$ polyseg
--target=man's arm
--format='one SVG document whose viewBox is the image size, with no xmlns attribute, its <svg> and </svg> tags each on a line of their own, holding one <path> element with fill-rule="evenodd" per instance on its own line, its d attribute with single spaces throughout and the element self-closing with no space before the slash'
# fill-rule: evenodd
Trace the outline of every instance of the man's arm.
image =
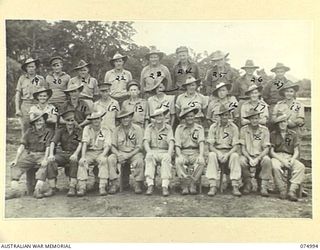
<svg viewBox="0 0 320 250">
<path fill-rule="evenodd" d="M 21 112 L 20 105 L 21 107 L 21 95 L 20 91 L 16 91 L 15 100 L 16 116 L 18 116 L 18 117 L 22 115 Z"/>
</svg>

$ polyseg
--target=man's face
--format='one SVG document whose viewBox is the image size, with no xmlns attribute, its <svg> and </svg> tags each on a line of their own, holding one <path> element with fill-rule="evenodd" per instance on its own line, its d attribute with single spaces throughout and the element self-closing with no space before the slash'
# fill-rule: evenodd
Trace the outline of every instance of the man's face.
<svg viewBox="0 0 320 250">
<path fill-rule="evenodd" d="M 100 93 L 102 98 L 106 98 L 109 97 L 111 90 L 110 86 L 108 85 L 109 86 L 104 86 L 104 89 L 100 89 Z"/>
<path fill-rule="evenodd" d="M 74 124 L 75 120 L 74 115 L 70 115 L 65 119 L 64 120 L 66 121 L 66 125 L 69 129 L 73 129 L 74 128 Z"/>
<path fill-rule="evenodd" d="M 80 93 L 79 89 L 78 89 L 68 92 L 70 96 L 70 97 L 74 99 L 74 98 L 78 98 L 80 94 Z"/>
<path fill-rule="evenodd" d="M 138 86 L 134 85 L 130 87 L 129 90 L 129 95 L 132 97 L 136 97 L 140 94 L 140 90 L 139 90 Z"/>
<path fill-rule="evenodd" d="M 98 119 L 93 119 L 91 122 L 93 126 L 98 127 L 101 125 L 102 118 L 96 118 Z"/>
<path fill-rule="evenodd" d="M 39 119 L 34 122 L 36 129 L 40 129 L 44 127 L 45 123 L 45 119 L 42 117 L 39 118 Z"/>
<path fill-rule="evenodd" d="M 61 72 L 63 67 L 63 63 L 60 61 L 53 61 L 53 64 L 51 66 L 54 73 L 59 73 Z"/>
<path fill-rule="evenodd" d="M 212 60 L 212 65 L 214 66 L 223 67 L 225 64 L 225 60 L 223 57 L 222 59 L 216 60 Z"/>
<path fill-rule="evenodd" d="M 285 120 L 280 122 L 279 121 L 278 125 L 281 131 L 282 130 L 286 130 L 288 125 L 288 124 L 287 120 Z"/>
<path fill-rule="evenodd" d="M 276 69 L 275 72 L 276 77 L 284 77 L 284 76 L 286 72 L 284 69 L 280 68 L 281 69 Z"/>
<path fill-rule="evenodd" d="M 251 74 L 252 76 L 255 70 L 255 68 L 246 68 L 244 69 L 246 73 L 246 74 L 251 76 Z"/>
<path fill-rule="evenodd" d="M 259 91 L 256 89 L 254 90 L 249 93 L 250 97 L 251 100 L 254 101 L 258 100 L 260 95 Z"/>
<path fill-rule="evenodd" d="M 187 91 L 192 93 L 196 91 L 197 87 L 197 83 L 193 82 L 194 83 L 188 84 L 186 88 L 187 88 Z"/>
<path fill-rule="evenodd" d="M 186 117 L 184 118 L 187 125 L 191 125 L 194 124 L 195 120 L 195 114 L 194 112 L 190 112 L 184 116 Z"/>
<path fill-rule="evenodd" d="M 294 98 L 295 94 L 295 90 L 293 88 L 289 88 L 285 90 L 284 89 L 284 94 L 285 98 L 290 100 Z"/>
<path fill-rule="evenodd" d="M 165 90 L 165 86 L 162 82 L 156 89 L 156 93 L 164 92 Z"/>
<path fill-rule="evenodd" d="M 220 115 L 220 119 L 221 123 L 226 124 L 228 122 L 229 118 L 229 112 L 226 112 Z"/>
<path fill-rule="evenodd" d="M 156 54 L 151 54 L 149 58 L 149 61 L 151 65 L 157 65 L 160 61 L 160 59 L 158 55 Z"/>
<path fill-rule="evenodd" d="M 121 119 L 121 124 L 124 126 L 129 126 L 131 124 L 132 120 L 132 115 L 128 115 L 130 116 L 127 116 Z"/>
<path fill-rule="evenodd" d="M 78 73 L 80 77 L 87 77 L 87 76 L 89 72 L 89 71 L 88 67 L 84 67 L 80 69 L 79 68 Z"/>
<path fill-rule="evenodd" d="M 221 87 L 217 92 L 218 97 L 222 99 L 223 98 L 224 98 L 228 95 L 228 91 L 227 87 L 223 86 L 225 87 Z"/>
<path fill-rule="evenodd" d="M 114 67 L 117 69 L 122 69 L 124 64 L 124 60 L 121 58 L 114 61 Z"/>
<path fill-rule="evenodd" d="M 28 74 L 33 75 L 36 73 L 36 66 L 35 62 L 31 62 L 33 63 L 29 63 L 26 67 L 26 70 Z"/>
<path fill-rule="evenodd" d="M 39 94 L 38 95 L 37 100 L 38 98 L 39 103 L 43 104 L 47 102 L 49 96 L 48 96 L 47 92 L 43 92 Z"/>
<path fill-rule="evenodd" d="M 165 118 L 164 114 L 160 114 L 154 117 L 154 119 L 156 124 L 160 124 L 164 123 Z"/>
<path fill-rule="evenodd" d="M 188 52 L 184 51 L 183 52 L 179 52 L 177 55 L 179 61 L 184 62 L 186 62 L 188 59 Z"/>
<path fill-rule="evenodd" d="M 260 115 L 255 115 L 253 116 L 252 116 L 249 118 L 250 122 L 251 125 L 254 126 L 258 126 L 259 125 Z"/>
</svg>

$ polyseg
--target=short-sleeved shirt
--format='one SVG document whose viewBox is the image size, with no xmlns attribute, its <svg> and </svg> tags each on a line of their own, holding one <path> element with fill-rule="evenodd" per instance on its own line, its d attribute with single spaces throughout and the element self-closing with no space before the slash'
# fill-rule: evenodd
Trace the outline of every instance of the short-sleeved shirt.
<svg viewBox="0 0 320 250">
<path fill-rule="evenodd" d="M 102 119 L 102 121 L 101 126 L 109 129 L 114 130 L 116 126 L 115 122 L 116 118 L 117 115 L 120 110 L 120 107 L 118 101 L 112 98 L 111 98 L 106 102 L 102 101 L 101 99 L 95 102 L 93 108 L 94 111 L 101 112 L 106 112 L 106 113 Z"/>
<path fill-rule="evenodd" d="M 199 143 L 205 141 L 204 130 L 204 128 L 200 125 L 196 123 L 190 128 L 185 125 L 186 124 L 181 124 L 176 128 L 175 135 L 175 146 L 180 148 L 184 152 L 194 152 L 194 150 L 198 150 L 199 148 Z"/>
<path fill-rule="evenodd" d="M 268 128 L 264 126 L 260 125 L 259 125 L 257 130 L 253 131 L 250 126 L 251 125 L 244 125 L 240 130 L 240 140 L 241 144 L 245 146 L 247 151 L 250 156 L 257 156 L 266 148 L 270 146 L 270 136 Z"/>
<path fill-rule="evenodd" d="M 35 92 L 42 87 L 43 87 L 47 88 L 48 86 L 43 77 L 39 75 L 35 75 L 35 77 L 34 78 L 30 78 L 26 73 L 25 75 L 21 75 L 19 79 L 17 84 L 16 91 L 20 92 L 21 96 L 21 100 L 35 101 L 33 97 L 33 93 Z"/>
<path fill-rule="evenodd" d="M 214 67 L 207 71 L 205 78 L 204 84 L 205 86 L 205 91 L 206 95 L 211 95 L 217 84 L 221 82 L 229 83 L 233 85 L 236 80 L 240 76 L 238 71 L 230 66 L 229 64 L 225 64 L 224 68 L 220 71 L 219 70 L 217 66 Z"/>
<path fill-rule="evenodd" d="M 159 109 L 163 107 L 169 109 L 169 113 L 166 115 L 166 119 L 165 121 L 170 124 L 170 115 L 174 115 L 176 113 L 175 110 L 175 101 L 174 103 L 175 96 L 171 95 L 168 95 L 164 94 L 162 99 L 159 99 L 157 95 L 152 96 L 148 98 L 148 119 L 151 113 L 152 115 L 156 109 Z"/>
<path fill-rule="evenodd" d="M 132 75 L 130 71 L 122 69 L 119 73 L 117 70 L 113 69 L 108 71 L 107 71 L 104 78 L 104 81 L 112 84 L 111 87 L 111 91 L 110 95 L 113 97 L 121 97 L 127 95 L 127 85 L 132 79 Z"/>
<path fill-rule="evenodd" d="M 176 108 L 180 110 L 180 111 L 187 108 L 192 107 L 196 107 L 202 110 L 201 111 L 201 112 L 198 113 L 201 114 L 203 110 L 207 108 L 208 104 L 208 97 L 196 92 L 195 94 L 191 96 L 186 93 L 184 93 L 178 96 L 176 102 Z"/>
<path fill-rule="evenodd" d="M 48 118 L 51 118 L 53 116 L 58 116 L 58 110 L 54 105 L 50 104 L 45 104 L 47 105 L 43 108 L 41 108 L 39 104 L 34 104 L 36 105 L 31 106 L 29 113 L 29 114 L 36 113 L 41 113 L 43 112 L 48 114 Z"/>
<path fill-rule="evenodd" d="M 221 105 L 223 105 L 228 108 L 230 109 L 231 117 L 234 118 L 239 116 L 238 105 L 239 105 L 237 99 L 233 96 L 227 96 L 227 97 L 224 101 L 221 99 L 215 96 L 211 96 L 211 99 L 208 106 L 206 118 L 216 122 L 218 122 L 220 119 L 219 115 L 214 114 L 220 109 Z"/>
<path fill-rule="evenodd" d="M 149 144 L 150 148 L 154 150 L 168 150 L 170 141 L 174 141 L 173 131 L 171 126 L 170 125 L 165 123 L 163 127 L 159 130 L 157 129 L 153 123 L 150 123 L 146 128 L 144 134 L 144 139 L 142 140 L 146 140 Z"/>
<path fill-rule="evenodd" d="M 57 77 L 52 73 L 48 74 L 46 77 L 46 81 L 48 85 L 48 88 L 52 90 L 52 95 L 50 99 L 49 98 L 49 103 L 62 103 L 66 101 L 66 95 L 63 90 L 65 90 L 67 87 L 68 83 L 70 80 L 70 76 L 64 72 L 61 72 L 59 76 Z"/>
<path fill-rule="evenodd" d="M 91 125 L 87 125 L 83 130 L 82 138 L 82 142 L 87 144 L 87 146 L 88 150 L 101 151 L 105 150 L 103 149 L 111 146 L 112 138 L 112 134 L 110 130 L 105 128 L 101 128 L 99 131 L 95 131 L 92 127 Z"/>
<path fill-rule="evenodd" d="M 122 108 L 120 109 L 131 110 L 129 111 L 133 110 L 134 112 L 133 118 L 132 122 L 136 124 L 137 124 L 143 128 L 144 126 L 145 121 L 147 117 L 148 110 L 147 101 L 144 99 L 140 98 L 136 101 L 130 100 L 131 99 L 125 100 L 122 104 Z"/>
<path fill-rule="evenodd" d="M 246 74 L 237 79 L 234 84 L 233 86 L 232 93 L 236 96 L 245 96 L 245 92 L 247 91 L 249 87 L 253 85 L 262 86 L 261 82 L 264 80 L 260 77 L 254 76 L 248 78 Z"/>
<path fill-rule="evenodd" d="M 56 130 L 53 138 L 51 141 L 55 143 L 57 145 L 59 142 L 61 145 L 61 147 L 63 151 L 69 152 L 73 153 L 77 148 L 82 139 L 82 130 L 79 128 L 74 128 L 72 132 L 73 133 L 69 133 L 66 127 L 64 127 Z"/>
<path fill-rule="evenodd" d="M 53 130 L 49 128 L 45 128 L 41 130 L 37 130 L 33 127 L 30 127 L 25 133 L 22 137 L 21 142 L 29 152 L 45 152 L 46 148 L 50 146 L 50 142 L 54 134 Z"/>
<path fill-rule="evenodd" d="M 82 97 L 88 98 L 92 99 L 93 97 L 99 95 L 98 83 L 97 80 L 89 75 L 87 78 L 82 78 L 78 76 L 71 78 L 68 84 L 68 86 L 73 84 L 78 85 L 83 84 L 83 89 L 80 95 Z"/>
<path fill-rule="evenodd" d="M 181 87 L 182 83 L 183 83 L 186 81 L 187 77 L 192 76 L 197 79 L 201 78 L 200 77 L 199 72 L 199 68 L 196 63 L 192 62 L 188 60 L 188 63 L 186 67 L 183 67 L 180 62 L 174 65 L 173 72 L 173 84 L 174 88 Z"/>
<path fill-rule="evenodd" d="M 80 99 L 79 99 L 76 107 L 73 106 L 71 101 L 70 100 L 68 101 L 62 106 L 60 114 L 68 110 L 73 109 L 75 110 L 75 120 L 76 120 L 78 124 L 80 124 L 85 120 L 87 116 L 91 114 L 91 111 L 89 107 L 85 101 Z"/>
<path fill-rule="evenodd" d="M 266 103 L 262 100 L 260 100 L 256 103 L 252 103 L 252 101 L 248 100 L 243 103 L 241 107 L 241 113 L 240 111 L 241 117 L 241 121 L 242 125 L 245 121 L 249 121 L 242 117 L 246 116 L 247 112 L 252 109 L 256 111 L 262 112 L 264 112 L 260 114 L 260 124 L 266 124 L 266 121 L 267 123 L 269 117 L 268 104 Z"/>
<path fill-rule="evenodd" d="M 122 125 L 118 126 L 114 131 L 113 133 L 112 144 L 118 150 L 124 152 L 131 152 L 137 148 L 142 149 L 143 136 L 143 132 L 141 127 L 137 125 L 133 124 L 132 124 L 128 130 L 125 130 Z"/>
<path fill-rule="evenodd" d="M 294 153 L 294 148 L 298 146 L 299 146 L 300 142 L 299 143 L 299 138 L 296 132 L 292 130 L 288 129 L 286 133 L 284 139 L 282 136 L 280 132 L 281 131 L 275 130 L 272 133 L 271 131 L 270 139 L 271 145 L 276 153 L 281 153 L 279 152 L 287 153 L 291 155 L 295 154 Z"/>
<path fill-rule="evenodd" d="M 221 126 L 221 124 L 219 123 L 215 123 L 210 126 L 208 137 L 208 143 L 215 147 L 217 149 L 230 149 L 234 146 L 238 144 L 239 144 L 239 130 L 237 126 L 233 123 L 232 122 L 228 122 L 226 126 Z"/>
<path fill-rule="evenodd" d="M 275 106 L 273 110 L 272 117 L 273 121 L 275 119 L 278 113 L 286 114 L 289 118 L 288 120 L 294 123 L 296 122 L 297 118 L 304 118 L 305 116 L 304 111 L 304 107 L 301 102 L 300 102 L 296 100 L 291 101 L 285 100 L 281 100 L 283 101 L 279 101 Z"/>
<path fill-rule="evenodd" d="M 140 84 L 141 82 L 141 89 L 143 92 L 145 88 L 150 88 L 154 86 L 154 82 L 156 78 L 162 77 L 164 76 L 167 80 L 168 81 L 167 86 L 168 89 L 172 89 L 172 82 L 171 75 L 169 69 L 165 66 L 161 64 L 159 66 L 155 67 L 150 67 L 149 65 L 144 67 L 141 73 Z"/>
<path fill-rule="evenodd" d="M 263 94 L 263 98 L 269 105 L 273 105 L 280 101 L 283 97 L 282 98 L 279 94 L 279 90 L 288 82 L 288 79 L 284 77 L 283 78 L 279 78 L 275 77 L 265 85 L 263 91 L 262 96 Z"/>
</svg>

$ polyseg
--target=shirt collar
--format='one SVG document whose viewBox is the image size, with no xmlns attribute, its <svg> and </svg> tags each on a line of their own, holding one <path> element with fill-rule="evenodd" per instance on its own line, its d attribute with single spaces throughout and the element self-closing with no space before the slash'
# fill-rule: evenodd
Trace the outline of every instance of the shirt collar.
<svg viewBox="0 0 320 250">
<path fill-rule="evenodd" d="M 199 93 L 196 91 L 194 95 L 194 96 L 191 97 L 198 97 Z M 184 94 L 185 97 L 190 97 L 187 93 L 186 91 Z"/>
<path fill-rule="evenodd" d="M 62 72 L 60 72 L 59 76 L 58 74 L 59 77 L 65 75 L 66 74 L 63 70 Z M 52 70 L 49 74 L 49 75 L 54 76 L 53 73 L 53 72 Z"/>
</svg>

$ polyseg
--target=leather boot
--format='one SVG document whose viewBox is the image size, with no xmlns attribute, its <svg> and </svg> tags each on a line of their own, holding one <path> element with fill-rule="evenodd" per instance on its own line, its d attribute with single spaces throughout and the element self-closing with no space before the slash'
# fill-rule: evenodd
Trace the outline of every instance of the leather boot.
<svg viewBox="0 0 320 250">
<path fill-rule="evenodd" d="M 162 187 L 162 195 L 165 197 L 169 196 L 169 192 L 168 187 Z"/>
<path fill-rule="evenodd" d="M 240 193 L 238 185 L 235 185 L 234 184 L 232 193 L 234 196 L 241 197 L 241 193 Z"/>
<path fill-rule="evenodd" d="M 135 185 L 135 189 L 134 190 L 136 194 L 141 194 L 142 192 L 142 182 L 140 181 L 136 181 Z"/>
<path fill-rule="evenodd" d="M 269 197 L 268 188 L 269 181 L 267 180 L 263 180 L 261 181 L 261 185 L 260 192 L 261 196 L 265 197 Z"/>
<path fill-rule="evenodd" d="M 246 180 L 244 184 L 244 186 L 242 192 L 244 195 L 248 195 L 251 191 L 252 189 L 252 185 L 251 180 Z"/>
<path fill-rule="evenodd" d="M 194 181 L 193 180 L 190 184 L 190 186 L 189 190 L 191 195 L 193 195 L 197 194 L 197 192 L 196 185 Z"/>
<path fill-rule="evenodd" d="M 217 187 L 215 186 L 210 186 L 210 187 L 209 191 L 207 195 L 213 197 L 211 196 L 215 196 L 217 192 Z"/>
<path fill-rule="evenodd" d="M 154 185 L 149 185 L 151 186 L 148 186 L 146 193 L 146 195 L 152 195 L 154 190 Z"/>
</svg>

